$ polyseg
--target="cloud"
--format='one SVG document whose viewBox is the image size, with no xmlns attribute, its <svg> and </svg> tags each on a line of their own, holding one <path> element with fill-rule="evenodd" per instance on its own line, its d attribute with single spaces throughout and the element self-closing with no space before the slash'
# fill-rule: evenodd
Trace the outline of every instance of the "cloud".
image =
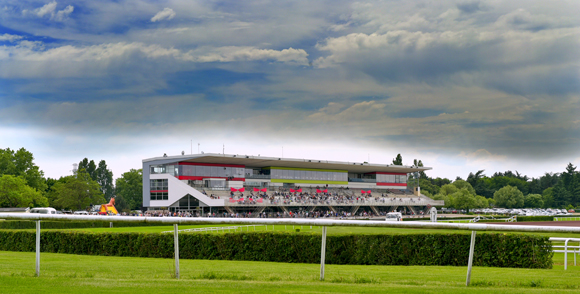
<svg viewBox="0 0 580 294">
<path fill-rule="evenodd" d="M 74 11 L 74 7 L 72 5 L 68 5 L 65 9 L 58 11 L 54 17 L 54 20 L 58 21 L 62 21 L 66 18 Z"/>
<path fill-rule="evenodd" d="M 57 1 L 53 1 L 48 3 L 43 6 L 38 8 L 31 11 L 25 9 L 22 11 L 24 15 L 30 14 L 42 18 L 48 15 L 50 20 L 61 22 L 65 20 L 74 10 L 74 6 L 70 5 L 66 6 L 63 10 L 57 10 Z"/>
<path fill-rule="evenodd" d="M 43 17 L 48 14 L 49 15 L 53 16 L 57 5 L 57 3 L 56 1 L 52 1 L 39 8 L 35 9 L 33 12 L 39 17 Z"/>
<path fill-rule="evenodd" d="M 0 41 L 6 41 L 13 42 L 21 39 L 24 37 L 17 35 L 13 35 L 5 33 L 6 34 L 0 35 Z"/>
<path fill-rule="evenodd" d="M 151 22 L 155 22 L 165 20 L 170 20 L 174 18 L 176 14 L 173 9 L 169 8 L 165 8 L 161 11 L 160 11 L 151 18 Z"/>
<path fill-rule="evenodd" d="M 139 66 L 145 61 L 150 62 L 154 61 L 163 62 L 165 70 L 179 62 L 204 63 L 218 62 L 273 61 L 291 64 L 304 65 L 308 64 L 307 54 L 305 50 L 291 48 L 279 50 L 232 46 L 215 48 L 206 47 L 185 51 L 174 48 L 167 48 L 160 45 L 151 45 L 137 42 L 133 43 L 122 42 L 82 47 L 69 45 L 52 48 L 44 49 L 44 44 L 40 42 L 21 41 L 15 46 L 8 46 L 0 47 L 0 60 L 5 61 L 0 67 L 0 76 L 8 78 L 43 76 L 75 76 L 79 75 L 92 76 L 107 72 L 107 69 L 119 69 L 119 62 L 123 63 L 123 67 L 127 67 L 127 63 Z M 27 63 L 26 67 L 18 66 Z M 182 68 L 183 64 L 178 68 Z"/>
</svg>

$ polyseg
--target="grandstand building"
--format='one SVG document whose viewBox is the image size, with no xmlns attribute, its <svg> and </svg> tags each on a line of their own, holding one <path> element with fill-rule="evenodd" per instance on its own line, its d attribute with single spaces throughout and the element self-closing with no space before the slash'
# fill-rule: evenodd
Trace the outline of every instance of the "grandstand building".
<svg viewBox="0 0 580 294">
<path fill-rule="evenodd" d="M 370 164 L 366 162 L 343 162 L 308 159 L 296 159 L 224 154 L 193 154 L 189 155 L 156 157 L 143 160 L 143 205 L 149 211 L 164 211 L 222 215 L 240 214 L 245 216 L 284 215 L 306 216 L 319 212 L 330 213 L 334 215 L 383 215 L 391 211 L 400 211 L 407 214 L 421 214 L 432 206 L 444 206 L 443 201 L 433 200 L 420 193 L 420 187 L 415 187 L 412 192 L 407 186 L 408 175 L 430 170 L 430 167 L 402 166 L 387 164 Z"/>
</svg>

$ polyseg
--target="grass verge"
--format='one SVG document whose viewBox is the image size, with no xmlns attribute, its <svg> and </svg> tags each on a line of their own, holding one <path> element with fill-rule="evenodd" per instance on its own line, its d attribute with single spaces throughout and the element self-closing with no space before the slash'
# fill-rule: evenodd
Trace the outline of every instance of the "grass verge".
<svg viewBox="0 0 580 294">
<path fill-rule="evenodd" d="M 41 257 L 41 278 L 34 277 L 34 253 L 0 251 L 0 293 L 121 293 L 170 293 L 183 292 L 224 293 L 373 293 L 381 292 L 402 293 L 578 293 L 580 284 L 580 267 L 569 266 L 567 271 L 563 271 L 563 254 L 556 254 L 554 268 L 549 270 L 474 267 L 472 274 L 472 285 L 465 288 L 466 267 L 428 266 L 368 266 L 326 265 L 326 282 L 319 281 L 319 264 L 297 264 L 262 262 L 200 260 L 180 260 L 181 280 L 173 279 L 173 259 L 136 258 L 70 255 L 43 253 Z"/>
</svg>

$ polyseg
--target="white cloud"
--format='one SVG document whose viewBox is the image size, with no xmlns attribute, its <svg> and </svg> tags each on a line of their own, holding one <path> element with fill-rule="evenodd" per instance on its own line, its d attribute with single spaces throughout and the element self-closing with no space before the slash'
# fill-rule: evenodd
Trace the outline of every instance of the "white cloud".
<svg viewBox="0 0 580 294">
<path fill-rule="evenodd" d="M 0 41 L 5 41 L 14 42 L 14 41 L 22 39 L 23 37 L 18 35 L 4 34 L 2 35 L 0 35 Z"/>
<path fill-rule="evenodd" d="M 74 6 L 70 5 L 66 6 L 63 10 L 57 10 L 57 1 L 53 1 L 48 3 L 43 6 L 38 8 L 31 11 L 27 10 L 26 9 L 22 11 L 23 15 L 31 14 L 36 16 L 42 18 L 48 15 L 50 20 L 58 21 L 61 22 L 65 20 L 74 10 Z"/>
<path fill-rule="evenodd" d="M 293 64 L 304 65 L 308 64 L 307 54 L 305 50 L 290 48 L 281 50 L 265 49 L 260 49 L 252 47 L 240 47 L 232 46 L 215 48 L 206 47 L 188 51 L 184 51 L 174 48 L 168 48 L 158 45 L 150 45 L 138 42 L 130 43 L 121 42 L 83 47 L 68 45 L 45 50 L 41 42 L 20 41 L 16 46 L 0 46 L 0 60 L 5 61 L 0 67 L 0 76 L 6 77 L 63 76 L 75 76 L 80 74 L 84 76 L 92 76 L 97 75 L 110 67 L 116 67 L 119 60 L 126 64 L 132 64 L 139 66 L 145 59 L 149 62 L 157 60 L 199 63 L 220 62 L 271 61 Z M 180 66 L 188 66 L 181 62 Z M 22 66 L 23 62 L 28 66 Z"/>
<path fill-rule="evenodd" d="M 34 10 L 33 12 L 39 17 L 43 17 L 48 14 L 52 16 L 54 14 L 57 4 L 56 0 L 52 2 L 48 3 L 41 7 Z"/>
<path fill-rule="evenodd" d="M 162 11 L 160 11 L 151 18 L 151 22 L 155 22 L 165 20 L 170 20 L 174 18 L 176 14 L 173 9 L 165 7 Z"/>
<path fill-rule="evenodd" d="M 58 21 L 62 21 L 67 17 L 74 11 L 74 7 L 72 5 L 68 5 L 65 9 L 58 11 L 54 17 L 55 20 Z"/>
</svg>

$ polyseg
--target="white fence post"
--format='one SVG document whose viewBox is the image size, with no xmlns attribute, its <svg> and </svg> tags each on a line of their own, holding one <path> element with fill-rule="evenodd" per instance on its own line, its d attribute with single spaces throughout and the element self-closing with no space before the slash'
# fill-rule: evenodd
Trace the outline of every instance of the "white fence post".
<svg viewBox="0 0 580 294">
<path fill-rule="evenodd" d="M 40 220 L 37 220 L 36 223 L 36 276 L 39 277 L 40 275 Z"/>
<path fill-rule="evenodd" d="M 563 269 L 567 270 L 567 266 L 568 250 L 568 245 L 569 239 L 566 239 L 565 244 L 565 258 L 564 262 L 565 264 L 565 268 Z"/>
<path fill-rule="evenodd" d="M 176 279 L 179 279 L 180 277 L 179 262 L 179 251 L 178 232 L 178 224 L 174 224 L 174 245 L 175 269 L 175 273 Z"/>
<path fill-rule="evenodd" d="M 476 231 L 472 231 L 471 238 L 469 255 L 468 266 L 467 277 L 466 282 L 466 286 L 469 286 L 471 277 L 472 264 L 473 262 L 474 248 L 476 235 Z"/>
<path fill-rule="evenodd" d="M 321 260 L 320 279 L 322 281 L 324 281 L 325 267 L 325 262 L 326 236 L 327 228 L 328 227 L 324 226 L 322 228 L 322 235 L 321 254 Z"/>
</svg>

